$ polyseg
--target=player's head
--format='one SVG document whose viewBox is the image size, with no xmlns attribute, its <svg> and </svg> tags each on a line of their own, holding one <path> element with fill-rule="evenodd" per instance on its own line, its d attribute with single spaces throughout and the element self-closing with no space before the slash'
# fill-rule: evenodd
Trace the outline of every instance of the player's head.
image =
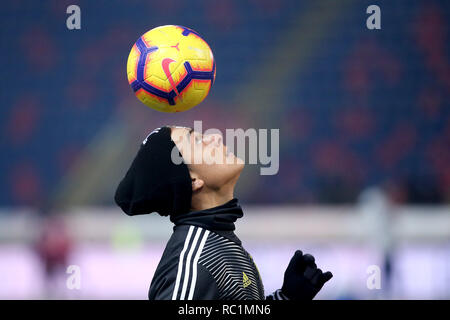
<svg viewBox="0 0 450 320">
<path fill-rule="evenodd" d="M 244 162 L 227 149 L 220 134 L 203 134 L 195 131 L 191 128 L 185 127 L 172 127 L 171 136 L 189 169 L 192 183 L 192 189 L 194 198 L 199 193 L 226 192 L 233 188 L 244 166 Z"/>
<path fill-rule="evenodd" d="M 232 153 L 228 153 L 220 138 L 215 135 L 207 135 L 203 136 L 190 130 L 190 128 L 165 126 L 152 131 L 143 142 L 129 169 L 117 188 L 114 199 L 116 203 L 127 215 L 147 214 L 155 211 L 162 215 L 177 216 L 197 208 L 203 208 L 203 202 L 208 198 L 218 198 L 226 194 L 232 194 L 234 186 L 243 167 L 243 161 L 235 157 Z"/>
</svg>

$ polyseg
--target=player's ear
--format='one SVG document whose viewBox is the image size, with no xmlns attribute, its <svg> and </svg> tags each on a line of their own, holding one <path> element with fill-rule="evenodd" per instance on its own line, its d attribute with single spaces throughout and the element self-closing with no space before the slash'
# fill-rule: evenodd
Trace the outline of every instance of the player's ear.
<svg viewBox="0 0 450 320">
<path fill-rule="evenodd" d="M 193 193 L 201 190 L 204 184 L 204 181 L 198 178 L 191 178 L 192 184 L 192 189 Z"/>
</svg>

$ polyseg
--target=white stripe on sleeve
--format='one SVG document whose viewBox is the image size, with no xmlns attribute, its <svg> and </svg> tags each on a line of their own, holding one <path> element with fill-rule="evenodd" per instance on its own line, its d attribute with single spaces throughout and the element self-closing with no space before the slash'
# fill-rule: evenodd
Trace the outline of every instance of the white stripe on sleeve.
<svg viewBox="0 0 450 320">
<path fill-rule="evenodd" d="M 172 300 L 176 300 L 177 298 L 178 291 L 181 277 L 182 273 L 184 256 L 186 251 L 192 234 L 194 229 L 194 226 L 190 226 L 189 230 L 184 243 L 184 246 L 180 254 L 180 256 L 178 268 L 176 281 L 172 297 Z"/>
<path fill-rule="evenodd" d="M 193 264 L 193 270 L 191 284 L 188 297 L 188 300 L 192 300 L 195 289 L 196 282 L 197 276 L 197 264 L 200 256 L 202 252 L 204 246 L 209 234 L 209 230 L 205 230 L 205 232 L 202 238 L 201 242 L 194 259 Z"/>
<path fill-rule="evenodd" d="M 194 251 L 198 241 L 198 239 L 202 230 L 201 228 L 198 228 L 193 241 L 190 248 L 185 265 L 185 272 L 184 277 L 182 290 L 180 298 L 180 300 L 184 300 L 187 288 L 187 284 L 189 279 L 190 267 L 191 260 L 193 252 Z"/>
</svg>

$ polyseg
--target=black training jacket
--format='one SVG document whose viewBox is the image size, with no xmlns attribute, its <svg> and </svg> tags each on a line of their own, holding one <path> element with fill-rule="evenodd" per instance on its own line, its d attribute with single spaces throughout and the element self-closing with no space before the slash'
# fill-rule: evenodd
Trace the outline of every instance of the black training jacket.
<svg viewBox="0 0 450 320">
<path fill-rule="evenodd" d="M 234 233 L 234 222 L 244 214 L 236 198 L 220 206 L 213 208 L 189 213 L 171 219 L 175 224 L 174 231 L 164 251 L 151 283 L 148 296 L 150 300 L 280 300 L 287 299 L 279 289 L 265 298 L 263 285 L 257 268 L 248 252 L 242 247 L 241 242 Z"/>
</svg>

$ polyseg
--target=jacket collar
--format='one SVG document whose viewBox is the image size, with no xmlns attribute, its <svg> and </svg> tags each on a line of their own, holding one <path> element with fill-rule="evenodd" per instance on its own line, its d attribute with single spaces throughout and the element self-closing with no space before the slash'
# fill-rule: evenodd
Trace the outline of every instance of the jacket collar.
<svg viewBox="0 0 450 320">
<path fill-rule="evenodd" d="M 236 197 L 222 205 L 198 211 L 195 211 L 169 218 L 176 226 L 181 225 L 193 225 L 214 231 L 234 231 L 235 227 L 234 222 L 243 216 L 243 212 Z"/>
</svg>

